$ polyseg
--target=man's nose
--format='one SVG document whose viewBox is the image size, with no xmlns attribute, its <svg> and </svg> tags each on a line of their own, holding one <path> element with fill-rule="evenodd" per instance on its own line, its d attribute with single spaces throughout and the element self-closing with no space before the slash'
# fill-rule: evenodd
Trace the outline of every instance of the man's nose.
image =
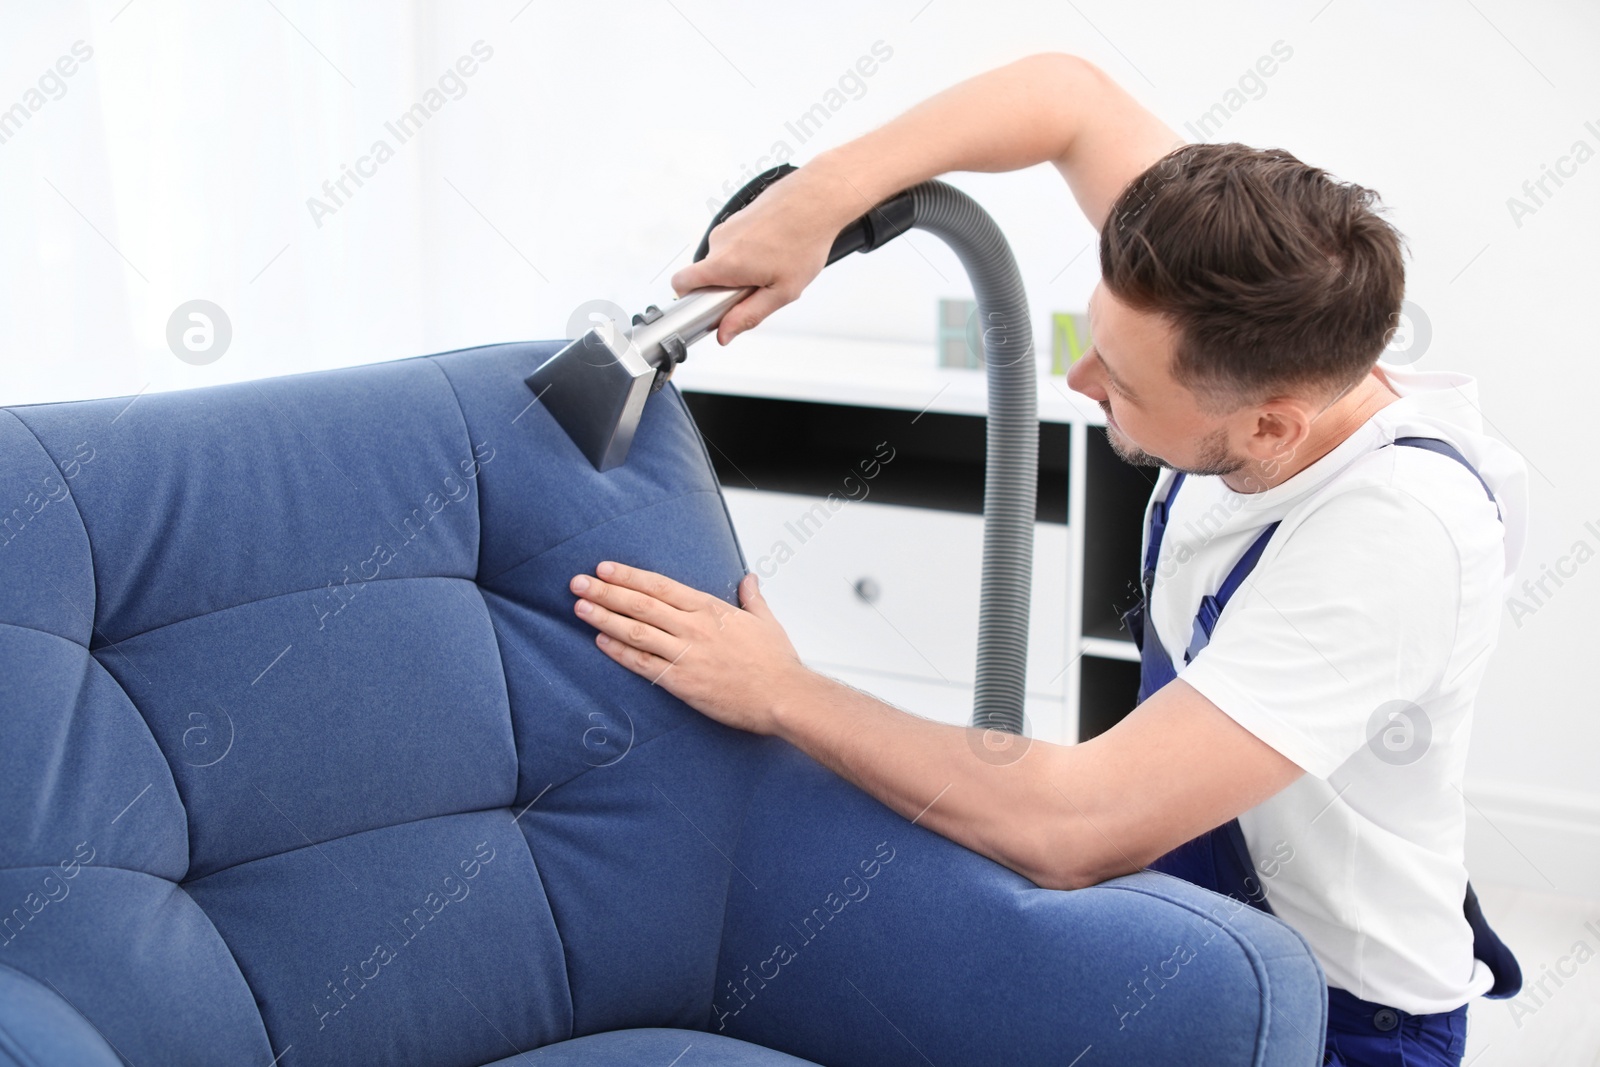
<svg viewBox="0 0 1600 1067">
<path fill-rule="evenodd" d="M 1070 388 L 1087 396 L 1097 402 L 1105 402 L 1109 397 L 1091 365 L 1095 358 L 1091 349 L 1069 367 L 1067 375 L 1067 383 Z"/>
</svg>

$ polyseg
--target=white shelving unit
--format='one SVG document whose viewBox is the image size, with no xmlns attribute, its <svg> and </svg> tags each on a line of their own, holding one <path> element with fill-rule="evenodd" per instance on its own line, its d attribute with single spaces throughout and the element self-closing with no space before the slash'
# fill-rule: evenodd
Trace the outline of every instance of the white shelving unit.
<svg viewBox="0 0 1600 1067">
<path fill-rule="evenodd" d="M 767 335 L 758 329 L 723 349 L 710 340 L 696 347 L 673 377 L 700 423 L 746 554 L 803 658 L 819 669 L 916 713 L 962 724 L 970 717 L 980 556 L 983 419 L 987 407 L 984 371 L 938 368 L 932 345 L 824 337 Z M 1137 652 L 1115 617 L 1131 596 L 1138 565 L 1139 523 L 1152 475 L 1117 462 L 1103 436 L 1103 413 L 1040 363 L 1038 376 L 1041 429 L 1041 518 L 1036 534 L 1027 711 L 1032 735 L 1065 744 L 1102 731 L 1131 709 L 1137 684 Z M 897 453 L 869 479 L 855 467 L 872 464 L 879 441 Z"/>
</svg>

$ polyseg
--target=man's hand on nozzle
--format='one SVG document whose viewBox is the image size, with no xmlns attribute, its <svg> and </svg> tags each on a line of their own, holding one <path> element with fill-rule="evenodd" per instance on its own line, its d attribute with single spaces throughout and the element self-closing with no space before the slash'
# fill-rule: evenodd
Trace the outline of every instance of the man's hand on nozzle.
<svg viewBox="0 0 1600 1067">
<path fill-rule="evenodd" d="M 761 323 L 775 310 L 797 299 L 806 286 L 822 271 L 833 242 L 842 229 L 872 205 L 863 202 L 857 212 L 851 200 L 860 200 L 843 178 L 833 179 L 813 162 L 773 184 L 750 204 L 710 231 L 708 256 L 674 273 L 670 282 L 678 295 L 709 286 L 760 287 L 725 314 L 717 330 L 718 344 L 727 345 L 735 336 Z"/>
</svg>

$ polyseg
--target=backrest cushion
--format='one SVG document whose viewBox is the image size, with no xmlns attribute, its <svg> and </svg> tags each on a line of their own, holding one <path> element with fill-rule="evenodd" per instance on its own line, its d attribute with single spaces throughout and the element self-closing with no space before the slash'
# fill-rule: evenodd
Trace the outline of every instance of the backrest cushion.
<svg viewBox="0 0 1600 1067">
<path fill-rule="evenodd" d="M 765 747 L 717 726 L 602 656 L 573 612 L 567 579 L 609 557 L 656 569 L 731 600 L 744 566 L 699 437 L 673 389 L 651 398 L 628 465 L 598 475 L 538 404 L 522 381 L 560 342 L 514 345 L 174 394 L 0 411 L 0 506 L 15 505 L 0 527 L 0 797 L 6 820 L 0 850 L 0 965 L 50 984 L 132 1062 L 268 1062 L 293 1045 L 297 1063 L 479 1063 L 576 1034 L 622 1025 L 699 1025 L 709 998 L 734 841 Z"/>
</svg>

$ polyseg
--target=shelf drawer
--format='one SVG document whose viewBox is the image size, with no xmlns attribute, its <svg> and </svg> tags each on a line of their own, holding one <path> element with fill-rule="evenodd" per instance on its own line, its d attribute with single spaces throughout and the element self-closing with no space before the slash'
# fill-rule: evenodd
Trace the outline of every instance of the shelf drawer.
<svg viewBox="0 0 1600 1067">
<path fill-rule="evenodd" d="M 758 573 L 769 602 L 804 660 L 971 687 L 975 679 L 983 519 L 979 516 L 861 501 L 805 495 L 723 488 L 749 566 Z M 1069 542 L 1065 526 L 1041 523 L 1035 527 L 1034 578 L 1030 617 L 1028 691 L 1057 699 L 1064 693 Z"/>
</svg>

